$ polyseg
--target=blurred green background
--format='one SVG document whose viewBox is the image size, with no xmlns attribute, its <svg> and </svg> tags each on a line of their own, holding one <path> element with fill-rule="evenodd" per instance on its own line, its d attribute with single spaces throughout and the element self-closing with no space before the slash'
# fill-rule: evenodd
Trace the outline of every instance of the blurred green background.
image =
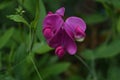
<svg viewBox="0 0 120 80">
<path fill-rule="evenodd" d="M 120 0 L 0 0 L 0 80 L 120 80 Z M 86 36 L 85 40 L 81 43 L 77 42 L 78 50 L 75 56 L 71 56 L 66 53 L 66 55 L 61 59 L 60 59 L 55 55 L 54 50 L 47 45 L 45 40 L 41 32 L 42 26 L 42 22 L 44 18 L 48 11 L 56 12 L 55 11 L 61 7 L 65 7 L 66 10 L 64 18 L 65 19 L 70 16 L 75 16 L 80 17 L 84 19 L 87 25 Z"/>
</svg>

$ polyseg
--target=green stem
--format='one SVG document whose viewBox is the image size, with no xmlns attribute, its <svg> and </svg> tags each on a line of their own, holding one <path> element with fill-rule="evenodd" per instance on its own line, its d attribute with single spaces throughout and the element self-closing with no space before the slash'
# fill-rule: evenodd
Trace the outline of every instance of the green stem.
<svg viewBox="0 0 120 80">
<path fill-rule="evenodd" d="M 97 76 L 95 68 L 95 60 L 93 59 L 92 58 L 91 65 L 93 75 L 93 79 L 95 80 L 99 80 L 97 78 Z"/>
<path fill-rule="evenodd" d="M 31 55 L 32 51 L 32 49 L 35 37 L 35 32 L 38 20 L 39 17 L 39 0 L 36 1 L 38 4 L 36 4 L 36 11 L 35 18 L 33 22 L 33 24 L 31 24 L 30 31 L 30 44 L 28 48 L 28 51 L 30 58 L 31 61 L 38 76 L 40 80 L 43 80 L 41 75 L 40 74 L 36 65 Z"/>
<path fill-rule="evenodd" d="M 32 51 L 33 44 L 34 42 L 35 30 L 33 28 L 33 31 L 31 26 L 30 31 L 30 40 L 28 49 L 28 53 L 30 57 L 30 59 L 32 63 L 37 74 L 40 80 L 43 80 L 41 76 L 35 63 L 31 55 Z"/>
<path fill-rule="evenodd" d="M 96 74 L 94 69 L 93 68 L 95 67 L 92 67 L 92 71 L 83 59 L 80 57 L 80 56 L 76 55 L 75 56 L 79 61 L 83 63 L 83 64 L 89 71 L 93 77 L 93 80 L 97 80 Z M 94 66 L 93 63 L 92 66 Z"/>
<path fill-rule="evenodd" d="M 41 76 L 35 63 L 32 57 L 31 58 L 31 53 L 33 45 L 34 39 L 34 30 L 32 35 L 32 30 L 30 30 L 30 39 L 31 37 L 30 41 L 31 39 L 28 51 L 30 58 L 31 61 L 38 76 L 40 80 L 43 80 Z"/>
<path fill-rule="evenodd" d="M 82 62 L 85 67 L 91 72 L 90 68 L 89 67 L 81 57 L 77 55 L 75 55 L 76 58 L 81 62 Z"/>
<path fill-rule="evenodd" d="M 40 80 L 43 80 L 41 75 L 40 74 L 36 65 L 32 57 L 30 56 L 31 61 L 37 74 Z"/>
</svg>

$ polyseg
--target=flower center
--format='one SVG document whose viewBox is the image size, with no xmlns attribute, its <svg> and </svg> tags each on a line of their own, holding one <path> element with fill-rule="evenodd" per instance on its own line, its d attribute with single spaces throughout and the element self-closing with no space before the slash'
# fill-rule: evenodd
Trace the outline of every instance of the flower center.
<svg viewBox="0 0 120 80">
<path fill-rule="evenodd" d="M 55 53 L 59 58 L 62 58 L 65 53 L 65 51 L 63 47 L 61 46 L 60 46 L 56 48 Z"/>
<path fill-rule="evenodd" d="M 81 27 L 76 27 L 75 32 L 75 37 L 76 41 L 80 41 L 80 42 L 84 40 L 85 36 L 85 33 L 79 28 Z"/>
<path fill-rule="evenodd" d="M 51 39 L 49 38 L 53 37 L 54 34 L 53 33 L 51 29 L 52 28 L 45 28 L 43 31 L 43 33 L 46 38 L 47 39 Z"/>
</svg>

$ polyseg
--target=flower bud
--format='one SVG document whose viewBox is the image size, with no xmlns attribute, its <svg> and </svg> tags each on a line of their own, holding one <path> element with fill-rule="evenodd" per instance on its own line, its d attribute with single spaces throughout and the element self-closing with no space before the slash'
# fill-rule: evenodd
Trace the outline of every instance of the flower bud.
<svg viewBox="0 0 120 80">
<path fill-rule="evenodd" d="M 46 39 L 50 39 L 53 35 L 53 33 L 51 29 L 49 28 L 45 28 L 43 31 L 43 33 L 46 38 Z"/>
<path fill-rule="evenodd" d="M 60 46 L 56 48 L 55 53 L 59 58 L 62 58 L 65 53 L 65 51 L 63 47 L 61 46 Z"/>
</svg>

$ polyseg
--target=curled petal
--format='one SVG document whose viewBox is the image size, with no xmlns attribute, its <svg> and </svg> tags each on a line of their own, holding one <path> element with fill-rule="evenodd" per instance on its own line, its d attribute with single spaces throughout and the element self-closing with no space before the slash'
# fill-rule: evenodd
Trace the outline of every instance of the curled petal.
<svg viewBox="0 0 120 80">
<path fill-rule="evenodd" d="M 43 29 L 46 27 L 50 27 L 53 32 L 56 33 L 60 28 L 64 22 L 63 21 L 63 20 L 59 15 L 55 14 L 50 14 L 46 16 L 43 22 Z"/>
<path fill-rule="evenodd" d="M 60 46 L 56 48 L 55 53 L 59 58 L 62 58 L 65 53 L 65 51 L 63 47 L 61 46 Z"/>
<path fill-rule="evenodd" d="M 59 9 L 58 9 L 55 14 L 57 14 L 61 16 L 64 16 L 65 8 L 63 7 Z"/>
<path fill-rule="evenodd" d="M 45 27 L 43 30 L 43 35 L 44 35 L 46 39 L 48 39 L 52 38 L 54 34 L 53 33 L 50 27 Z"/>
<path fill-rule="evenodd" d="M 80 41 L 80 42 L 84 40 L 85 36 L 85 33 L 79 28 L 81 27 L 76 27 L 75 31 L 75 35 L 74 33 L 76 41 Z"/>
</svg>

